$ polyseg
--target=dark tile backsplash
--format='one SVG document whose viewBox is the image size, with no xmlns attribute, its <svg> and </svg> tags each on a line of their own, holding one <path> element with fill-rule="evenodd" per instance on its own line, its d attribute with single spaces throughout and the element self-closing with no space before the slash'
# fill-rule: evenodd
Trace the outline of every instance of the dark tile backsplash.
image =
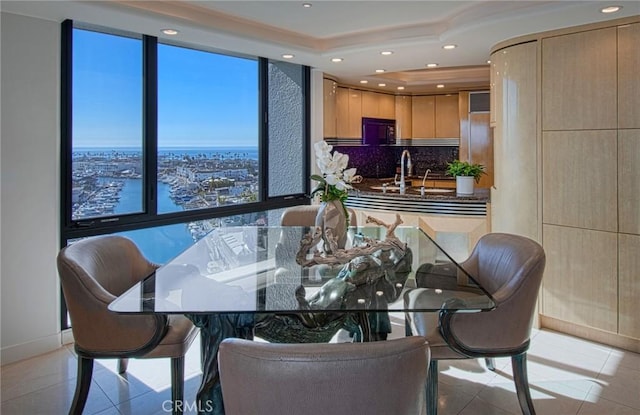
<svg viewBox="0 0 640 415">
<path fill-rule="evenodd" d="M 454 146 L 434 146 L 428 147 L 408 146 L 335 146 L 333 149 L 349 156 L 349 168 L 355 167 L 360 175 L 367 178 L 382 178 L 393 177 L 396 171 L 396 167 L 400 165 L 400 156 L 403 150 L 408 149 L 410 153 L 415 175 L 422 176 L 427 169 L 436 172 L 445 172 L 448 163 L 458 158 L 459 154 L 459 148 Z"/>
</svg>

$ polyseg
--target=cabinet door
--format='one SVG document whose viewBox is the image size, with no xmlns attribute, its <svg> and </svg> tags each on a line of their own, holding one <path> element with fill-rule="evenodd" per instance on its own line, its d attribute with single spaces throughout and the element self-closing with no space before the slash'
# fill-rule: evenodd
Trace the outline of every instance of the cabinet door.
<svg viewBox="0 0 640 415">
<path fill-rule="evenodd" d="M 412 139 L 412 100 L 411 96 L 396 96 L 395 99 L 396 127 L 396 139 Z"/>
<path fill-rule="evenodd" d="M 412 96 L 412 133 L 414 139 L 435 138 L 435 96 Z"/>
<path fill-rule="evenodd" d="M 542 120 L 543 130 L 598 129 L 615 129 L 617 125 L 616 34 L 618 30 L 614 27 L 547 38 L 542 40 Z"/>
<path fill-rule="evenodd" d="M 538 206 L 538 166 L 537 97 L 537 42 L 530 42 L 509 47 L 491 55 L 492 66 L 493 106 L 491 110 L 496 122 L 493 132 L 494 162 L 494 188 L 491 193 L 492 231 L 497 232 L 504 232 L 520 234 L 539 241 Z M 518 173 L 518 179 L 514 180 L 514 172 Z M 518 208 L 513 208 L 516 199 Z"/>
<path fill-rule="evenodd" d="M 361 95 L 360 91 L 354 90 L 348 88 L 338 87 L 336 90 L 336 132 L 338 138 L 357 139 L 361 139 Z"/>
<path fill-rule="evenodd" d="M 368 91 L 362 91 L 362 117 L 369 117 L 380 118 L 379 111 L 379 94 L 374 92 Z"/>
<path fill-rule="evenodd" d="M 640 235 L 640 168 L 640 129 L 618 130 L 618 200 L 619 222 L 619 232 Z"/>
<path fill-rule="evenodd" d="M 640 297 L 640 264 L 640 235 L 633 235 L 619 234 L 619 282 L 620 286 L 619 293 L 619 334 L 631 337 L 636 339 L 640 338 L 640 320 L 638 317 L 638 300 Z"/>
<path fill-rule="evenodd" d="M 323 95 L 324 99 L 323 106 L 323 112 L 324 138 L 337 138 L 336 102 L 336 92 L 337 86 L 335 81 L 328 79 L 323 79 Z"/>
<path fill-rule="evenodd" d="M 617 137 L 616 130 L 598 130 L 594 131 L 556 131 L 543 133 L 543 223 L 553 224 L 616 232 L 618 227 L 617 202 Z"/>
<path fill-rule="evenodd" d="M 458 100 L 458 94 L 452 94 L 450 95 L 437 95 L 435 98 L 435 138 L 460 138 L 460 122 Z"/>
<path fill-rule="evenodd" d="M 546 264 L 543 283 L 542 311 L 544 315 L 584 326 L 592 327 L 616 333 L 618 329 L 618 284 L 617 267 L 618 261 L 617 234 L 613 233 L 559 226 L 543 225 L 544 247 L 546 255 Z"/>
<path fill-rule="evenodd" d="M 618 28 L 618 128 L 640 128 L 640 76 L 637 75 L 640 73 L 640 23 L 637 23 L 619 27 Z"/>
<path fill-rule="evenodd" d="M 362 135 L 362 94 L 360 90 L 349 89 L 349 110 L 348 133 L 348 138 L 361 139 Z"/>
<path fill-rule="evenodd" d="M 386 119 L 396 119 L 395 96 L 388 94 L 378 94 L 379 96 L 378 105 L 379 103 L 379 117 Z"/>
</svg>

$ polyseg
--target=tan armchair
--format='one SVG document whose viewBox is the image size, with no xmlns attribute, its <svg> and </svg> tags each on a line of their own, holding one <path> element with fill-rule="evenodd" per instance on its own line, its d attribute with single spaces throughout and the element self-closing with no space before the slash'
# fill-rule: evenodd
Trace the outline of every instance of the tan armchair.
<svg viewBox="0 0 640 415">
<path fill-rule="evenodd" d="M 523 414 L 535 414 L 530 394 L 526 366 L 526 353 L 529 347 L 531 330 L 539 290 L 545 265 L 545 254 L 542 247 L 533 240 L 517 235 L 493 233 L 484 236 L 479 240 L 470 257 L 462 266 L 493 296 L 497 307 L 492 311 L 480 313 L 407 313 L 407 324 L 411 332 L 426 337 L 431 347 L 431 358 L 427 386 L 427 414 L 433 415 L 437 413 L 438 360 L 485 357 L 489 370 L 494 370 L 493 357 L 511 357 L 515 385 L 520 406 Z M 414 307 L 430 294 L 429 290 L 418 289 L 405 294 L 405 301 Z M 429 287 L 428 275 L 421 285 Z M 442 288 L 443 281 L 438 281 L 438 288 Z"/>
<path fill-rule="evenodd" d="M 184 356 L 198 332 L 191 322 L 183 316 L 168 316 L 155 314 L 143 315 L 124 315 L 108 311 L 108 304 L 136 283 L 153 272 L 158 267 L 145 259 L 132 241 L 121 236 L 103 236 L 84 239 L 62 249 L 57 258 L 57 265 L 63 291 L 71 320 L 76 352 L 78 356 L 78 374 L 76 388 L 69 414 L 82 414 L 91 383 L 94 358 L 119 358 L 119 373 L 126 372 L 127 358 L 171 358 L 172 397 L 174 413 L 181 413 L 184 384 Z"/>
<path fill-rule="evenodd" d="M 319 205 L 300 205 L 286 208 L 281 217 L 281 226 L 314 226 L 319 207 Z M 349 213 L 349 226 L 357 226 L 357 220 L 356 213 L 352 208 L 347 208 L 347 212 Z"/>
<path fill-rule="evenodd" d="M 238 339 L 226 339 L 220 344 L 219 355 L 220 378 L 226 415 L 291 415 L 295 414 L 316 415 L 351 415 L 356 414 L 379 415 L 419 415 L 424 407 L 424 388 L 429 360 L 429 346 L 423 337 L 415 336 L 393 340 L 367 343 L 287 344 L 261 343 Z"/>
</svg>

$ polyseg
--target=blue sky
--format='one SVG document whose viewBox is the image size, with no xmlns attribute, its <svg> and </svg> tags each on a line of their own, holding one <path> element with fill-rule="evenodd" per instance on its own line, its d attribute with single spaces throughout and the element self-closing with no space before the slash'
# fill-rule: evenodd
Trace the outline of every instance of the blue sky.
<svg viewBox="0 0 640 415">
<path fill-rule="evenodd" d="M 184 147 L 245 146 L 258 147 L 258 60 L 244 59 L 160 44 L 158 50 L 158 147 Z M 142 128 L 142 42 L 139 40 L 81 30 L 74 30 L 73 93 L 73 135 L 74 147 L 141 147 Z"/>
</svg>

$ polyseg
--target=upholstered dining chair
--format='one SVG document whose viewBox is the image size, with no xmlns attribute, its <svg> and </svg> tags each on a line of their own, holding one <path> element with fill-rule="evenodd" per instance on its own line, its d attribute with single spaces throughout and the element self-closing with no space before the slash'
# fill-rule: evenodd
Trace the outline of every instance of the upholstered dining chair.
<svg viewBox="0 0 640 415">
<path fill-rule="evenodd" d="M 136 283 L 153 272 L 158 267 L 146 260 L 132 241 L 122 236 L 100 236 L 80 240 L 62 249 L 57 258 L 57 265 L 63 292 L 70 316 L 78 361 L 78 374 L 74 398 L 69 414 L 82 414 L 91 384 L 94 358 L 119 358 L 118 369 L 120 375 L 126 371 L 128 358 L 171 358 L 171 382 L 174 413 L 181 413 L 184 385 L 184 356 L 198 331 L 188 319 L 182 316 L 152 314 L 146 315 L 121 315 L 108 310 L 109 303 Z"/>
<path fill-rule="evenodd" d="M 419 415 L 424 407 L 424 387 L 429 361 L 429 347 L 424 338 L 419 335 L 386 341 L 363 343 L 327 343 L 283 344 L 256 342 L 239 339 L 224 339 L 220 346 L 219 353 L 220 378 L 226 415 L 292 415 L 296 414 L 313 415 L 349 415 L 356 414 L 379 415 Z"/>
<path fill-rule="evenodd" d="M 281 226 L 314 226 L 317 213 L 319 209 L 319 205 L 300 205 L 294 206 L 285 209 L 281 216 Z M 347 208 L 347 212 L 349 213 L 349 226 L 357 226 L 357 216 L 355 211 L 351 208 Z"/>
<path fill-rule="evenodd" d="M 491 233 L 480 238 L 469 258 L 461 265 L 493 296 L 496 306 L 492 311 L 477 313 L 442 312 L 438 313 L 407 313 L 407 325 L 411 332 L 426 337 L 430 344 L 431 354 L 427 386 L 427 414 L 433 415 L 437 414 L 438 390 L 438 360 L 450 359 L 485 358 L 489 369 L 494 370 L 493 357 L 511 357 L 514 379 L 519 403 L 523 414 L 531 415 L 535 413 L 529 389 L 526 365 L 526 355 L 530 342 L 530 336 L 538 294 L 545 265 L 545 254 L 542 247 L 533 240 L 517 235 L 498 233 Z M 434 291 L 423 288 L 408 292 L 404 300 L 413 307 L 418 306 Z M 441 278 L 432 288 L 443 288 Z M 428 276 L 422 280 L 422 286 L 429 286 Z M 451 275 L 453 282 L 457 275 Z"/>
</svg>

